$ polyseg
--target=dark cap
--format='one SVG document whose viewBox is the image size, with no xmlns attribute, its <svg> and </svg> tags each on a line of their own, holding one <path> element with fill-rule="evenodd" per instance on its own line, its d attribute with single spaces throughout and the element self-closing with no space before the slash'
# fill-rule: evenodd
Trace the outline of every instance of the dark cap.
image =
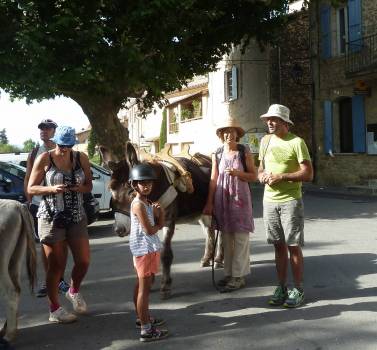
<svg viewBox="0 0 377 350">
<path fill-rule="evenodd" d="M 38 124 L 38 128 L 40 129 L 44 127 L 51 128 L 57 129 L 55 128 L 57 128 L 57 124 L 51 119 L 44 119 Z"/>
</svg>

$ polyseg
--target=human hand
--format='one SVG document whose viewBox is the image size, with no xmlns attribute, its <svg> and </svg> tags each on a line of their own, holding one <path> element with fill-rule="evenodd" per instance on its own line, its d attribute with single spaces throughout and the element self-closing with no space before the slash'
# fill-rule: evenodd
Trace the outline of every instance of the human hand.
<svg viewBox="0 0 377 350">
<path fill-rule="evenodd" d="M 258 175 L 258 178 L 261 184 L 268 184 L 268 183 L 271 173 L 270 173 L 263 172 Z"/>
<path fill-rule="evenodd" d="M 58 184 L 60 185 L 55 185 L 50 187 L 51 193 L 56 194 L 63 193 L 67 191 L 68 190 L 66 186 L 62 184 Z"/>
<path fill-rule="evenodd" d="M 282 174 L 270 174 L 268 178 L 268 181 L 267 182 L 269 186 L 271 186 L 277 183 L 282 181 L 283 179 L 283 178 Z"/>
<path fill-rule="evenodd" d="M 227 174 L 231 176 L 238 176 L 240 173 L 240 171 L 233 168 L 227 168 L 223 171 Z"/>
<path fill-rule="evenodd" d="M 203 214 L 206 215 L 212 215 L 213 213 L 213 205 L 211 204 L 206 204 L 202 211 Z"/>
</svg>

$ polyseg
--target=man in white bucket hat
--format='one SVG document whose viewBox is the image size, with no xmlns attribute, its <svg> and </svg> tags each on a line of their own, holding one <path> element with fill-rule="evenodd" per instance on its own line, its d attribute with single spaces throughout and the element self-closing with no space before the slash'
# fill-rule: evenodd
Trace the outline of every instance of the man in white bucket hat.
<svg viewBox="0 0 377 350">
<path fill-rule="evenodd" d="M 269 301 L 269 305 L 282 305 L 291 308 L 301 305 L 304 301 L 303 278 L 303 256 L 301 248 L 304 244 L 304 215 L 301 186 L 303 181 L 313 181 L 313 169 L 308 150 L 304 140 L 290 132 L 289 127 L 294 124 L 290 118 L 290 110 L 285 106 L 278 104 L 273 104 L 260 118 L 266 122 L 269 134 L 262 139 L 259 155 L 260 164 L 258 171 L 258 180 L 265 185 L 263 204 L 263 215 L 268 243 L 273 244 L 275 249 L 275 261 L 278 279 L 279 283 Z M 291 290 L 287 290 L 287 276 L 289 261 L 290 261 L 294 282 L 294 286 Z"/>
</svg>

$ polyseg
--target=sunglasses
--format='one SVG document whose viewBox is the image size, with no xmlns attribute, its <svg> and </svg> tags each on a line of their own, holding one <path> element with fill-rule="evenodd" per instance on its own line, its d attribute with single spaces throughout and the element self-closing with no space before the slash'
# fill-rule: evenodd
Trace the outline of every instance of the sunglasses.
<svg viewBox="0 0 377 350">
<path fill-rule="evenodd" d="M 72 145 L 59 145 L 58 143 L 58 147 L 62 149 L 66 148 L 70 149 L 74 146 Z"/>
</svg>

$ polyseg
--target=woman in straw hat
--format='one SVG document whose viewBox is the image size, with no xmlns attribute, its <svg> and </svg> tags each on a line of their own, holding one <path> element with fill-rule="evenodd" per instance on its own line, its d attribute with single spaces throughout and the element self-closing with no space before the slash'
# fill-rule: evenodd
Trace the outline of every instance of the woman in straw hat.
<svg viewBox="0 0 377 350">
<path fill-rule="evenodd" d="M 224 278 L 219 281 L 218 285 L 226 292 L 236 290 L 245 286 L 245 277 L 250 271 L 249 246 L 249 233 L 254 231 L 254 224 L 253 220 L 251 194 L 248 183 L 257 180 L 257 174 L 249 148 L 238 143 L 245 132 L 235 119 L 229 119 L 215 131 L 223 144 L 212 156 L 212 167 L 208 198 L 202 214 L 215 215 L 215 226 L 222 234 L 224 249 Z"/>
</svg>

